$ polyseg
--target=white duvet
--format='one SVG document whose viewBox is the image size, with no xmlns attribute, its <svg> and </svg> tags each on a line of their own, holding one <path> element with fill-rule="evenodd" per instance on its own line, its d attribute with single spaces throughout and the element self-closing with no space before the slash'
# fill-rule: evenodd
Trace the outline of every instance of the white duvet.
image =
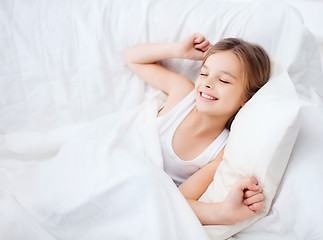
<svg viewBox="0 0 323 240">
<path fill-rule="evenodd" d="M 315 40 L 305 27 L 299 15 L 291 6 L 279 1 L 268 1 L 158 0 L 87 0 L 83 1 L 61 0 L 48 1 L 40 0 L 1 0 L 0 5 L 0 222 L 0 239 L 39 239 L 43 240 L 60 239 L 208 239 L 205 231 L 180 193 L 166 174 L 161 170 L 162 164 L 154 120 L 156 106 L 154 101 L 144 101 L 147 87 L 126 68 L 122 60 L 122 52 L 126 47 L 140 43 L 173 41 L 181 39 L 194 32 L 201 32 L 214 42 L 224 37 L 235 36 L 259 43 L 278 61 L 286 68 L 302 102 L 302 124 L 283 180 L 269 214 L 232 238 L 237 239 L 323 239 L 323 187 L 323 154 L 321 146 L 323 141 L 323 76 Z M 188 61 L 171 60 L 161 62 L 166 66 L 183 74 L 194 80 L 198 73 L 199 64 Z"/>
<path fill-rule="evenodd" d="M 1 239 L 68 239 L 208 239 L 200 223 L 179 191 L 167 174 L 161 171 L 162 161 L 157 130 L 155 123 L 157 108 L 152 99 L 150 101 L 130 111 L 125 111 L 98 119 L 68 139 L 60 149 L 57 155 L 51 159 L 33 164 L 10 184 L 10 197 L 4 197 L 1 202 L 2 212 L 6 214 L 1 222 Z"/>
</svg>

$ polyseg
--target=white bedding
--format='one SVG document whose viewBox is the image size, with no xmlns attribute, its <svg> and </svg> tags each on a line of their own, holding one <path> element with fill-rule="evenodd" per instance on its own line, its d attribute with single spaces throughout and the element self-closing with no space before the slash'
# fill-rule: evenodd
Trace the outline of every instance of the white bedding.
<svg viewBox="0 0 323 240">
<path fill-rule="evenodd" d="M 161 170 L 162 161 L 157 130 L 155 123 L 157 108 L 150 101 L 130 111 L 123 111 L 116 114 L 98 119 L 67 140 L 56 156 L 52 159 L 35 164 L 14 180 L 10 186 L 11 199 L 15 204 L 15 211 L 24 212 L 23 217 L 29 216 L 30 222 L 37 223 L 37 229 L 29 223 L 26 227 L 23 221 L 17 221 L 21 218 L 9 213 L 1 227 L 2 239 L 35 239 L 30 236 L 37 236 L 40 227 L 48 234 L 38 239 L 54 238 L 59 239 L 208 239 L 200 223 L 168 175 Z M 18 234 L 12 227 L 8 227 L 9 223 L 21 229 Z M 6 205 L 9 199 L 4 197 Z M 7 213 L 9 209 L 3 212 Z"/>
<path fill-rule="evenodd" d="M 261 0 L 257 1 L 167 0 L 105 0 L 87 0 L 83 1 L 61 0 L 50 1 L 32 0 L 1 0 L 0 5 L 0 212 L 0 239 L 209 239 L 186 202 L 170 180 L 156 165 L 161 165 L 156 142 L 156 134 L 151 131 L 139 131 L 138 124 L 142 127 L 152 114 L 142 115 L 145 111 L 138 110 L 145 97 L 146 86 L 126 68 L 122 60 L 122 51 L 127 47 L 138 43 L 176 41 L 196 31 L 203 33 L 213 42 L 225 37 L 233 36 L 259 43 L 268 51 L 271 57 L 285 66 L 302 102 L 302 125 L 286 172 L 276 198 L 268 215 L 232 238 L 237 239 L 323 239 L 323 187 L 323 152 L 321 146 L 323 139 L 323 76 L 317 46 L 313 37 L 304 26 L 299 14 L 291 7 L 283 2 Z M 198 63 L 187 61 L 169 60 L 162 63 L 194 80 L 197 75 Z M 112 148 L 117 151 L 109 158 L 105 157 L 105 151 Z M 126 136 L 116 130 L 116 126 L 133 135 Z M 136 119 L 145 119 L 135 124 L 128 124 Z M 109 122 L 116 124 L 109 128 Z"/>
</svg>

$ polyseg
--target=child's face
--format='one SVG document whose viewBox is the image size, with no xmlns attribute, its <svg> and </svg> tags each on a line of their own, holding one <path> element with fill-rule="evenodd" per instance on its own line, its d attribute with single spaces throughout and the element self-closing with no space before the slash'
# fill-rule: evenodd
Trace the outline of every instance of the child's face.
<svg viewBox="0 0 323 240">
<path fill-rule="evenodd" d="M 239 59 L 235 54 L 230 51 L 220 51 L 208 57 L 204 65 L 201 69 L 201 73 L 195 84 L 196 102 L 197 109 L 201 112 L 214 116 L 220 117 L 227 120 L 233 116 L 244 104 L 248 100 L 245 96 L 245 89 L 242 74 L 242 67 Z"/>
</svg>

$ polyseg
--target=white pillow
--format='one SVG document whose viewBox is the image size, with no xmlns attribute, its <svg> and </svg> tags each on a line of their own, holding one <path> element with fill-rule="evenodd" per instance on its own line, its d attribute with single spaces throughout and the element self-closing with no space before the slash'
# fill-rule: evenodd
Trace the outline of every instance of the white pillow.
<svg viewBox="0 0 323 240">
<path fill-rule="evenodd" d="M 265 198 L 265 207 L 260 213 L 253 217 L 244 221 L 231 225 L 213 225 L 205 226 L 206 230 L 212 239 L 225 239 L 231 236 L 250 225 L 260 218 L 268 214 L 277 189 L 280 183 L 287 165 L 294 144 L 298 133 L 300 122 L 298 117 L 300 106 L 295 89 L 286 71 L 279 65 L 272 63 L 272 73 L 269 82 L 258 91 L 245 105 L 239 112 L 233 122 L 227 145 L 225 149 L 223 160 L 218 169 L 210 186 L 199 200 L 203 202 L 219 202 L 224 200 L 227 194 L 235 182 L 242 178 L 254 176 L 263 189 L 263 193 Z"/>
</svg>

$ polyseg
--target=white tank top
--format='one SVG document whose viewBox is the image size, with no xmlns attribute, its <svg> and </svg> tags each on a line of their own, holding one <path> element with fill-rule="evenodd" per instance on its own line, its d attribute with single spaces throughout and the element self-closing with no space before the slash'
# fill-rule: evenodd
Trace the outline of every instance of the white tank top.
<svg viewBox="0 0 323 240">
<path fill-rule="evenodd" d="M 164 164 L 164 171 L 173 179 L 174 183 L 178 186 L 184 181 L 198 170 L 204 166 L 211 161 L 215 159 L 218 154 L 226 144 L 229 133 L 228 129 L 224 129 L 218 137 L 198 156 L 191 160 L 185 161 L 179 158 L 174 151 L 172 144 L 173 136 L 177 128 L 184 119 L 192 110 L 195 106 L 195 94 L 193 90 L 192 92 L 179 102 L 177 105 L 164 115 L 157 117 L 157 123 L 159 134 Z"/>
</svg>

